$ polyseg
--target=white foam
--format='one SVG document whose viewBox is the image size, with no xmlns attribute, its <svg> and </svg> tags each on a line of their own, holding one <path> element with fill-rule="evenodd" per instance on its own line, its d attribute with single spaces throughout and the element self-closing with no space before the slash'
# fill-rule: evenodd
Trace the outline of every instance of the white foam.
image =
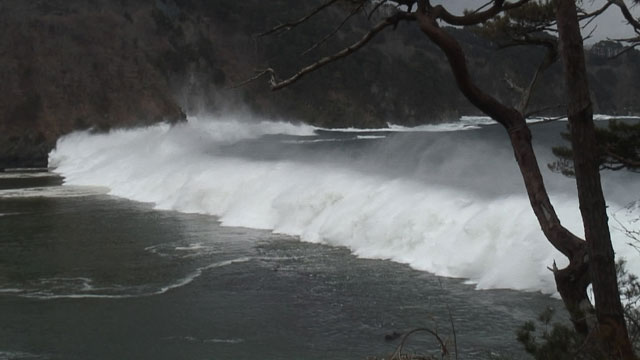
<svg viewBox="0 0 640 360">
<path fill-rule="evenodd" d="M 224 152 L 211 152 L 211 148 L 235 139 L 282 131 L 308 136 L 308 128 L 279 124 L 231 124 L 225 119 L 218 128 L 215 122 L 191 121 L 178 127 L 159 126 L 104 135 L 75 134 L 62 138 L 50 156 L 50 162 L 70 185 L 95 185 L 109 187 L 111 194 L 139 201 L 154 203 L 157 208 L 216 215 L 223 225 L 270 229 L 276 232 L 298 236 L 305 241 L 348 247 L 358 256 L 393 260 L 441 275 L 466 278 L 481 288 L 506 288 L 554 293 L 555 287 L 551 273 L 546 268 L 556 260 L 561 267 L 565 259 L 544 239 L 524 191 L 495 197 L 454 186 L 459 163 L 450 158 L 451 165 L 427 163 L 444 174 L 452 173 L 451 181 L 432 182 L 428 177 L 420 181 L 408 175 L 358 171 L 356 166 L 339 162 L 307 163 L 285 159 L 267 160 L 225 156 Z M 505 181 L 522 182 L 519 178 L 505 180 L 506 169 L 516 170 L 511 162 L 496 160 L 491 169 L 480 157 L 484 151 L 459 149 L 446 154 L 450 157 L 462 156 L 476 178 L 495 182 L 498 187 Z M 565 225 L 577 235 L 582 236 L 581 220 L 574 194 L 552 193 L 554 205 Z M 629 258 L 629 270 L 640 274 L 640 261 L 622 233 L 613 228 L 614 244 L 617 254 Z M 637 212 L 618 216 L 626 223 L 640 216 Z M 420 157 L 420 161 L 441 161 L 443 155 L 429 156 Z M 188 283 L 201 274 L 195 272 L 177 284 Z M 610 209 L 615 212 L 620 206 L 610 201 Z M 394 159 L 401 160 L 403 155 L 398 153 Z M 238 131 L 242 135 L 225 133 Z"/>
<path fill-rule="evenodd" d="M 168 286 L 162 287 L 159 291 L 152 293 L 155 295 L 163 294 L 169 291 L 177 288 L 182 287 L 192 282 L 196 279 L 201 276 L 204 271 L 212 269 L 226 266 L 238 263 L 242 263 L 250 261 L 253 258 L 247 257 L 242 257 L 240 258 L 217 262 L 204 267 L 199 268 L 185 277 L 181 279 L 175 283 Z"/>
<path fill-rule="evenodd" d="M 199 243 L 191 244 L 185 244 L 182 242 L 178 242 L 174 243 L 167 243 L 145 247 L 145 251 L 163 257 L 169 257 L 179 259 L 195 258 L 208 257 L 212 255 L 220 253 L 221 251 L 219 247 L 212 244 Z"/>
<path fill-rule="evenodd" d="M 195 244 L 190 244 L 187 246 L 179 246 L 175 247 L 175 250 L 182 251 L 199 251 L 203 249 L 207 249 L 208 247 L 205 245 L 201 243 L 197 243 Z"/>
<path fill-rule="evenodd" d="M 498 123 L 491 118 L 487 116 L 461 116 L 460 122 L 467 124 L 467 126 L 474 126 L 478 127 L 481 126 L 494 125 Z M 525 119 L 528 124 L 533 124 L 552 121 L 565 121 L 569 120 L 565 117 L 533 117 Z M 609 120 L 614 118 L 619 119 L 626 118 L 624 117 L 617 117 L 601 115 L 594 115 L 594 120 Z M 627 118 L 633 118 L 632 116 Z"/>
<path fill-rule="evenodd" d="M 11 216 L 20 215 L 24 213 L 16 212 L 13 212 L 9 213 L 0 213 L 0 217 L 1 217 Z"/>
<path fill-rule="evenodd" d="M 282 140 L 281 143 L 288 144 L 308 144 L 314 143 L 335 142 L 343 142 L 353 140 L 351 139 L 343 139 L 327 138 L 325 139 L 319 139 L 297 140 Z"/>
<path fill-rule="evenodd" d="M 487 116 L 460 116 L 460 121 L 467 124 L 476 126 L 485 125 L 493 125 L 498 123 L 494 121 L 494 120 Z"/>
<path fill-rule="evenodd" d="M 388 124 L 391 131 L 404 132 L 445 132 L 467 130 L 473 130 L 479 128 L 479 124 L 473 123 L 467 123 L 463 121 L 456 122 L 435 124 L 431 124 L 421 125 L 413 127 L 406 127 L 392 124 Z"/>
<path fill-rule="evenodd" d="M 18 351 L 16 351 L 0 350 L 0 360 L 29 359 L 47 359 L 50 357 L 46 355 L 41 355 L 24 352 Z"/>
<path fill-rule="evenodd" d="M 18 171 L 14 172 L 10 171 L 11 172 L 0 172 L 0 179 L 19 179 L 36 178 L 51 177 L 55 177 L 59 175 L 48 172 L 22 172 Z"/>
<path fill-rule="evenodd" d="M 334 132 L 363 133 L 380 132 L 446 132 L 466 130 L 474 130 L 479 129 L 484 126 L 495 125 L 499 123 L 487 116 L 462 116 L 456 121 L 445 122 L 434 124 L 427 124 L 410 127 L 391 123 L 388 123 L 386 128 L 317 128 L 320 130 Z M 596 114 L 593 119 L 598 121 L 603 120 L 619 119 L 640 120 L 640 117 L 632 116 L 616 116 Z M 553 121 L 567 121 L 566 117 L 555 118 L 541 117 L 532 117 L 525 120 L 530 124 Z"/>
<path fill-rule="evenodd" d="M 23 292 L 25 290 L 18 288 L 0 288 L 0 293 L 10 294 L 19 293 Z"/>
<path fill-rule="evenodd" d="M 623 120 L 640 120 L 640 116 L 620 116 L 614 115 L 598 114 L 594 114 L 593 116 L 594 120 L 599 120 L 597 121 L 604 120 L 620 119 Z"/>
<path fill-rule="evenodd" d="M 201 339 L 196 337 L 190 336 L 174 336 L 170 337 L 167 337 L 162 340 L 176 340 L 189 342 L 194 343 L 210 343 L 233 344 L 238 344 L 244 342 L 244 339 L 232 338 L 229 339 L 225 338 L 221 338 Z"/>
<path fill-rule="evenodd" d="M 121 299 L 145 297 L 164 294 L 172 290 L 188 285 L 201 276 L 205 271 L 234 264 L 248 262 L 254 258 L 248 257 L 238 258 L 216 262 L 199 268 L 179 279 L 173 283 L 159 288 L 155 290 L 144 289 L 139 286 L 128 286 L 116 285 L 100 287 L 93 286 L 93 279 L 81 277 L 69 278 L 65 278 L 57 277 L 40 279 L 34 284 L 25 288 L 0 288 L 0 294 L 4 294 L 43 300 L 66 299 Z"/>
<path fill-rule="evenodd" d="M 305 144 L 322 143 L 341 142 L 345 142 L 357 140 L 368 140 L 383 139 L 387 137 L 384 135 L 357 135 L 352 138 L 328 138 L 314 139 L 292 140 L 282 140 L 281 143 L 286 144 Z M 341 132 L 349 132 L 345 129 L 333 129 L 331 130 L 326 130 L 324 131 Z M 355 131 L 358 132 L 364 132 L 362 131 Z"/>
<path fill-rule="evenodd" d="M 80 197 L 91 196 L 105 194 L 110 190 L 106 187 L 90 186 L 50 186 L 48 187 L 40 187 L 16 189 L 0 190 L 0 198 L 57 198 Z"/>
<path fill-rule="evenodd" d="M 235 338 L 229 339 L 225 339 L 213 338 L 211 339 L 206 339 L 202 341 L 205 343 L 218 343 L 235 344 L 239 344 L 244 342 L 244 340 L 242 339 Z"/>
<path fill-rule="evenodd" d="M 317 129 L 330 132 L 353 133 L 377 133 L 384 132 L 388 133 L 399 132 L 445 132 L 465 130 L 473 130 L 479 128 L 478 124 L 474 123 L 459 121 L 449 122 L 435 124 L 429 124 L 410 127 L 389 123 L 386 128 L 355 128 L 351 127 L 345 128 L 319 128 Z"/>
</svg>

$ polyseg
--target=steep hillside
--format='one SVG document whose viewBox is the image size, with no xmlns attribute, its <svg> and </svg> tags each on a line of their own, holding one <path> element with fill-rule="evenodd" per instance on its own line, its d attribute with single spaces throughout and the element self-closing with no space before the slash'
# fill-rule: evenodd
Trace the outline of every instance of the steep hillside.
<svg viewBox="0 0 640 360">
<path fill-rule="evenodd" d="M 298 69 L 357 40 L 375 20 L 359 15 L 327 42 L 308 52 L 304 52 L 335 28 L 350 10 L 343 7 L 334 8 L 291 31 L 265 37 L 254 36 L 282 21 L 294 19 L 314 7 L 315 3 L 286 0 L 262 1 L 206 0 L 2 0 L 0 4 L 0 167 L 46 166 L 46 156 L 58 137 L 76 129 L 106 130 L 115 127 L 137 126 L 162 121 L 181 121 L 188 113 L 209 112 L 230 107 L 246 107 L 265 116 L 280 117 L 331 127 L 345 126 L 380 127 L 389 122 L 411 125 L 455 119 L 460 115 L 478 113 L 457 90 L 443 56 L 414 26 L 402 24 L 394 31 L 383 33 L 361 52 L 306 77 L 304 81 L 278 92 L 270 92 L 266 81 L 258 81 L 238 89 L 228 88 L 252 76 L 254 70 L 271 66 L 283 77 L 291 75 Z M 479 84 L 502 100 L 515 103 L 519 96 L 505 85 L 505 77 L 522 86 L 527 83 L 541 54 L 538 49 L 512 48 L 496 51 L 496 46 L 468 30 L 453 30 L 469 53 L 469 61 Z M 590 59 L 597 111 L 611 113 L 640 113 L 635 87 L 640 79 L 640 52 L 632 51 L 614 60 L 595 54 Z M 562 104 L 563 90 L 559 65 L 544 74 L 543 84 L 534 94 L 532 108 L 539 108 Z"/>
<path fill-rule="evenodd" d="M 155 25 L 145 13 L 151 13 L 151 6 L 140 6 L 126 18 L 124 9 L 107 1 L 90 3 L 78 1 L 3 1 L 0 18 L 0 113 L 0 166 L 32 166 L 46 164 L 46 155 L 59 136 L 72 130 L 93 127 L 98 129 L 150 123 L 163 120 L 173 121 L 184 116 L 176 103 L 164 77 L 157 70 L 150 57 L 171 45 L 155 34 Z"/>
</svg>

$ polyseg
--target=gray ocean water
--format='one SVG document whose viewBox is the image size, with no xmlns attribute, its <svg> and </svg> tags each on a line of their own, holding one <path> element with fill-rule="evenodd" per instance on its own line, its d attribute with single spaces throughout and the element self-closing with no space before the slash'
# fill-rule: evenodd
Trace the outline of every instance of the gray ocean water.
<svg viewBox="0 0 640 360">
<path fill-rule="evenodd" d="M 387 261 L 356 259 L 346 249 L 303 243 L 291 238 L 257 230 L 219 226 L 214 217 L 153 210 L 151 206 L 103 195 L 47 197 L 0 199 L 0 327 L 0 359 L 359 359 L 393 352 L 395 342 L 385 342 L 385 334 L 425 326 L 436 328 L 446 337 L 451 337 L 447 306 L 451 310 L 462 358 L 487 358 L 496 353 L 523 355 L 515 341 L 515 330 L 522 322 L 533 318 L 547 306 L 559 307 L 559 302 L 541 294 L 501 290 L 479 291 L 457 279 L 441 278 Z M 35 178 L 0 178 L 0 188 L 60 186 L 61 178 L 47 176 Z M 434 341 L 418 336 L 411 343 L 416 352 L 436 348 Z"/>
<path fill-rule="evenodd" d="M 451 321 L 455 327 L 460 359 L 490 359 L 501 354 L 517 359 L 526 357 L 515 337 L 516 328 L 550 306 L 558 309 L 560 321 L 565 319 L 559 301 L 541 293 L 506 290 L 477 290 L 462 279 L 443 278 L 390 261 L 358 259 L 346 248 L 300 242 L 297 238 L 262 230 L 221 226 L 215 216 L 155 210 L 152 204 L 136 202 L 107 195 L 107 188 L 62 185 L 62 178 L 52 173 L 0 173 L 0 359 L 361 359 L 392 354 L 399 340 L 385 342 L 385 335 L 424 326 L 435 329 L 452 343 Z M 285 156 L 310 158 L 318 145 L 340 154 L 345 163 L 372 144 L 344 142 L 338 152 L 330 142 L 307 143 L 305 152 L 291 151 Z M 250 146 L 243 142 L 223 149 L 236 157 L 271 158 L 284 154 L 258 139 Z M 439 354 L 434 339 L 419 334 L 409 341 L 409 351 Z M 393 171 L 411 171 L 406 163 L 386 161 Z M 323 138 L 354 137 L 354 134 L 319 134 Z M 461 183 L 475 184 L 479 179 L 457 179 Z M 362 167 L 364 172 L 373 167 L 368 161 Z M 459 133 L 459 140 L 475 136 Z M 497 136 L 490 128 L 485 135 Z M 397 135 L 413 139 L 419 135 Z"/>
</svg>

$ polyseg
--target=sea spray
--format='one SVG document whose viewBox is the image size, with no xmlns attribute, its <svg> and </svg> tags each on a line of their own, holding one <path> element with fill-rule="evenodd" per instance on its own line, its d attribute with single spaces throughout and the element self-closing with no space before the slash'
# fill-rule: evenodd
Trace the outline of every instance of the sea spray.
<svg viewBox="0 0 640 360">
<path fill-rule="evenodd" d="M 112 195 L 154 204 L 159 209 L 216 215 L 224 225 L 258 228 L 298 236 L 301 240 L 347 247 L 360 257 L 388 259 L 441 275 L 467 278 L 481 289 L 494 288 L 555 292 L 553 277 L 547 268 L 555 259 L 560 267 L 567 261 L 545 239 L 531 209 L 505 137 L 491 137 L 491 129 L 482 127 L 487 119 L 466 118 L 463 123 L 408 129 L 393 128 L 388 134 L 362 137 L 363 130 L 334 132 L 301 125 L 227 117 L 214 119 L 191 118 L 187 123 L 176 126 L 160 125 L 139 129 L 113 131 L 107 134 L 75 133 L 61 138 L 50 156 L 50 165 L 65 177 L 65 185 L 106 186 Z M 583 234 L 572 180 L 553 174 L 547 174 L 552 200 L 563 224 L 578 235 Z M 609 182 L 612 188 L 609 209 L 622 224 L 629 224 L 640 216 L 636 210 L 624 210 L 624 195 L 629 183 L 638 184 L 637 179 L 615 178 Z M 631 272 L 640 273 L 640 263 L 623 232 L 612 226 L 612 234 L 617 254 L 627 258 Z M 410 131 L 437 132 L 444 130 L 474 130 L 427 136 L 409 136 Z M 539 152 L 548 155 L 548 148 Z"/>
</svg>

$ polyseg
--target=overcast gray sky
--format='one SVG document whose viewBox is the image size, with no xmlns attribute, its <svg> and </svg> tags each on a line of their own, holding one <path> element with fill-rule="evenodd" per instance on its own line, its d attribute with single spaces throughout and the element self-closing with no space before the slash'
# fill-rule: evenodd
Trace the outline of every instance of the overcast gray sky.
<svg viewBox="0 0 640 360">
<path fill-rule="evenodd" d="M 588 27 L 584 32 L 590 33 L 594 26 L 597 26 L 596 32 L 594 33 L 593 38 L 589 43 L 609 38 L 622 38 L 633 37 L 635 33 L 630 26 L 626 24 L 620 12 L 619 7 L 612 6 Z M 466 8 L 476 8 L 488 2 L 488 0 L 440 0 L 433 3 L 439 3 L 444 5 L 453 12 L 460 13 Z M 584 0 L 583 3 L 588 9 L 595 9 L 601 7 L 605 2 L 605 0 Z M 636 17 L 640 17 L 640 6 L 631 7 L 631 1 L 627 0 L 625 1 L 630 8 L 632 12 Z"/>
</svg>

